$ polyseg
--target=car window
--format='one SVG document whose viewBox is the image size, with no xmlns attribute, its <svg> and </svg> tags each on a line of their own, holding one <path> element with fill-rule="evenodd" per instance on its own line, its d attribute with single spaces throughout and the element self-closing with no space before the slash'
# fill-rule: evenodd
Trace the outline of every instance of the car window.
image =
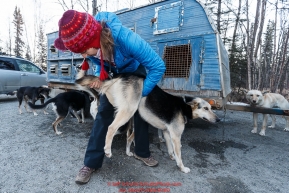
<svg viewBox="0 0 289 193">
<path fill-rule="evenodd" d="M 9 61 L 7 61 L 0 59 L 0 69 L 7 70 L 15 70 L 15 66 Z"/>
<path fill-rule="evenodd" d="M 19 70 L 25 72 L 40 73 L 40 69 L 36 67 L 36 66 L 31 63 L 27 61 L 21 60 L 16 60 L 17 65 L 18 63 L 19 69 Z"/>
</svg>

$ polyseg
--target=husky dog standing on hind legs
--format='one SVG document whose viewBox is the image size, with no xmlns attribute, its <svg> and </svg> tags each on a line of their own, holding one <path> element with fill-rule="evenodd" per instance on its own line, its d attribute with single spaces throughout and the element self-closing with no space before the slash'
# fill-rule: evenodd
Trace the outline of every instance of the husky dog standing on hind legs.
<svg viewBox="0 0 289 193">
<path fill-rule="evenodd" d="M 199 118 L 213 123 L 221 121 L 211 110 L 210 104 L 201 98 L 194 98 L 189 102 L 186 103 L 183 98 L 172 95 L 165 92 L 157 86 L 145 97 L 142 97 L 143 78 L 129 74 L 123 74 L 111 80 L 104 81 L 102 86 L 99 91 L 101 94 L 105 94 L 110 102 L 116 109 L 116 114 L 114 120 L 108 128 L 104 150 L 107 157 L 112 157 L 111 148 L 112 140 L 118 129 L 128 121 L 134 114 L 138 110 L 143 119 L 156 128 L 162 129 L 168 150 L 169 155 L 171 159 L 176 160 L 178 166 L 182 172 L 187 173 L 191 170 L 184 166 L 181 157 L 181 138 L 185 125 L 187 119 L 192 119 Z M 97 81 L 98 77 L 88 75 L 79 79 L 75 82 L 80 90 L 87 90 L 89 85 L 93 82 Z"/>
</svg>

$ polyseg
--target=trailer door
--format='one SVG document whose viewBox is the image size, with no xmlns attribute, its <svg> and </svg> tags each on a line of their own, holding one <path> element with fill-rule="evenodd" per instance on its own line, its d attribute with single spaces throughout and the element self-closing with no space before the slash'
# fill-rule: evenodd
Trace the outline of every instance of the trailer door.
<svg viewBox="0 0 289 193">
<path fill-rule="evenodd" d="M 165 63 L 166 67 L 166 71 L 163 79 L 160 85 L 163 89 L 184 90 L 191 91 L 200 91 L 200 77 L 202 70 L 201 60 L 202 50 L 202 37 L 197 37 L 195 38 L 182 40 L 178 40 L 167 42 L 162 42 L 158 43 L 158 47 L 160 55 L 163 59 Z"/>
</svg>

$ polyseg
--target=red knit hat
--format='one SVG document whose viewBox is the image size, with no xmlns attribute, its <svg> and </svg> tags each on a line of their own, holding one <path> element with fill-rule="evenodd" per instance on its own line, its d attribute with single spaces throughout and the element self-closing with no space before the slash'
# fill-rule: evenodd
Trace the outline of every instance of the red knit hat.
<svg viewBox="0 0 289 193">
<path fill-rule="evenodd" d="M 85 52 L 88 48 L 100 48 L 100 39 L 102 28 L 101 24 L 96 21 L 93 16 L 87 13 L 75 11 L 76 10 L 69 10 L 63 13 L 62 18 L 58 21 L 59 29 L 59 37 L 54 41 L 54 45 L 57 49 L 62 50 L 69 50 L 75 53 L 81 53 Z M 104 66 L 101 52 L 101 68 L 100 79 L 103 80 L 108 77 L 106 71 L 104 70 Z M 83 66 L 89 66 L 85 59 Z"/>
<path fill-rule="evenodd" d="M 96 21 L 90 14 L 86 13 L 79 12 L 74 10 L 68 10 L 63 14 L 62 18 L 58 21 L 59 29 L 59 38 L 55 39 L 54 46 L 60 50 L 69 50 L 75 53 L 81 53 L 88 49 L 92 47 L 96 48 L 100 48 L 100 36 L 102 29 L 101 24 Z"/>
</svg>

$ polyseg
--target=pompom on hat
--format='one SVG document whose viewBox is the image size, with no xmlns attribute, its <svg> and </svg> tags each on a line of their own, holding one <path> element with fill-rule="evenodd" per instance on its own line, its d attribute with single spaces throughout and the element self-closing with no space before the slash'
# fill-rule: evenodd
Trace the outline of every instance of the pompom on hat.
<svg viewBox="0 0 289 193">
<path fill-rule="evenodd" d="M 81 53 L 85 52 L 88 48 L 95 48 L 100 49 L 100 40 L 102 28 L 101 24 L 94 19 L 94 17 L 89 14 L 84 12 L 80 12 L 73 10 L 69 10 L 63 13 L 62 18 L 58 21 L 59 29 L 59 36 L 54 42 L 54 46 L 58 49 L 63 51 L 68 50 L 75 53 Z M 107 78 L 107 73 L 104 68 L 103 58 L 101 57 L 101 68 L 100 79 L 103 80 Z M 87 66 L 88 65 L 86 60 L 84 60 L 85 65 L 84 65 L 87 71 Z M 101 55 L 102 56 L 102 52 Z"/>
</svg>

